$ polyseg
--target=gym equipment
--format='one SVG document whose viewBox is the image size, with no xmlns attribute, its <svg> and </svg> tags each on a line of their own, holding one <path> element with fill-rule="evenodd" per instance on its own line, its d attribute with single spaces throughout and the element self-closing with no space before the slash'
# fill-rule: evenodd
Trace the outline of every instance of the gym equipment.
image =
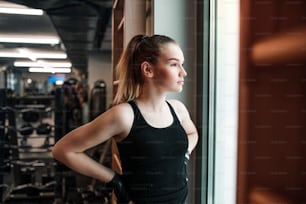
<svg viewBox="0 0 306 204">
<path fill-rule="evenodd" d="M 51 133 L 52 129 L 51 125 L 48 123 L 41 123 L 36 129 L 37 134 L 44 135 L 49 135 Z"/>
<path fill-rule="evenodd" d="M 8 184 L 9 188 L 1 194 L 1 202 L 8 203 L 19 203 L 21 198 L 21 203 L 27 203 L 31 201 L 44 199 L 47 195 L 48 199 L 54 198 L 55 175 L 54 170 L 55 162 L 50 155 L 51 148 L 50 147 L 54 145 L 53 140 L 53 122 L 55 118 L 55 111 L 57 110 L 54 105 L 55 100 L 55 96 L 45 96 L 37 95 L 20 97 L 12 95 L 10 100 L 4 101 L 3 92 L 4 96 L 6 92 L 0 91 L 0 127 L 1 135 L 0 139 L 1 149 L 1 183 Z M 8 176 L 2 180 L 2 175 Z M 59 121 L 64 120 L 61 117 Z M 3 122 L 1 122 L 3 117 Z"/>
<path fill-rule="evenodd" d="M 60 88 L 57 88 L 55 91 L 55 104 L 56 110 L 54 114 L 55 119 L 54 126 L 55 124 L 54 137 L 56 143 L 64 134 L 65 133 L 64 128 L 64 115 L 65 117 L 64 110 L 64 89 Z"/>
<path fill-rule="evenodd" d="M 30 110 L 24 109 L 26 110 L 22 110 L 22 119 L 26 122 L 37 122 L 39 120 L 40 116 L 38 111 L 36 110 Z"/>
<path fill-rule="evenodd" d="M 53 186 L 55 185 L 55 182 L 53 181 L 48 183 L 47 183 L 44 185 L 40 185 L 40 186 L 28 183 L 29 184 L 22 184 L 15 187 L 10 191 L 9 196 L 12 198 L 20 196 L 27 196 L 29 200 L 31 197 L 35 197 L 40 196 L 38 197 L 43 197 L 42 193 L 43 194 L 47 193 L 45 192 L 50 192 L 50 196 L 53 190 Z"/>
<path fill-rule="evenodd" d="M 91 114 L 90 113 L 91 121 L 106 110 L 106 84 L 104 80 L 98 80 L 94 83 L 94 87 L 91 92 L 90 102 L 90 106 Z"/>
<path fill-rule="evenodd" d="M 75 78 L 71 78 L 67 80 L 66 80 L 63 85 L 64 99 L 64 112 L 65 114 L 63 118 L 64 118 L 64 122 L 65 124 L 64 129 L 64 133 L 67 133 L 72 130 L 78 127 L 82 124 L 82 108 L 79 100 L 76 86 L 78 82 Z"/>
<path fill-rule="evenodd" d="M 0 131 L 4 133 L 2 139 L 3 145 L 1 157 L 6 157 L 1 160 L 2 173 L 10 176 L 11 181 L 9 189 L 6 190 L 5 196 L 2 200 L 7 204 L 14 203 L 19 203 L 21 197 L 24 202 L 44 199 L 46 194 L 55 201 L 60 200 L 64 203 L 79 203 L 86 204 L 90 203 L 94 204 L 104 202 L 110 198 L 110 191 L 105 189 L 103 183 L 83 177 L 73 172 L 67 167 L 52 159 L 49 155 L 52 145 L 64 136 L 67 132 L 81 124 L 81 107 L 77 100 L 77 93 L 74 85 L 75 81 L 71 82 L 66 83 L 65 87 L 58 87 L 55 91 L 55 95 L 51 98 L 36 96 L 31 96 L 14 98 L 10 104 L 5 103 L 0 108 L 0 120 L 3 113 L 7 124 L 0 123 Z M 95 148 L 97 151 L 96 159 L 105 162 L 106 150 L 111 146 L 107 142 L 103 147 Z M 0 105 L 2 98 L 0 97 Z"/>
<path fill-rule="evenodd" d="M 33 126 L 29 123 L 24 123 L 19 129 L 20 134 L 24 136 L 28 136 L 32 134 L 34 130 Z"/>
<path fill-rule="evenodd" d="M 24 184 L 33 183 L 35 182 L 35 171 L 36 171 L 35 167 L 22 167 L 20 170 L 20 175 L 21 173 L 20 180 L 20 184 Z"/>
<path fill-rule="evenodd" d="M 4 146 L 5 142 L 4 140 L 5 130 L 4 126 L 5 122 L 5 118 L 6 114 L 4 110 L 1 108 L 4 107 L 6 104 L 6 93 L 4 89 L 0 89 L 0 126 L 0 147 L 0 183 L 2 186 L 3 182 L 3 178 L 4 172 L 8 169 L 6 169 L 4 160 L 5 158 L 5 153 L 8 154 L 10 153 L 6 151 L 5 152 Z M 2 200 L 2 194 L 1 192 L 0 196 L 1 202 Z"/>
</svg>

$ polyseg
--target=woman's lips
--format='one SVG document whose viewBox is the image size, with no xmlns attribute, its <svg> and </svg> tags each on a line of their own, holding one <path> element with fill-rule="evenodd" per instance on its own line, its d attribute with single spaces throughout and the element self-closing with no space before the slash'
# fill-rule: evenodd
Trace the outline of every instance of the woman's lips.
<svg viewBox="0 0 306 204">
<path fill-rule="evenodd" d="M 184 83 L 184 81 L 178 81 L 178 84 L 183 85 Z"/>
</svg>

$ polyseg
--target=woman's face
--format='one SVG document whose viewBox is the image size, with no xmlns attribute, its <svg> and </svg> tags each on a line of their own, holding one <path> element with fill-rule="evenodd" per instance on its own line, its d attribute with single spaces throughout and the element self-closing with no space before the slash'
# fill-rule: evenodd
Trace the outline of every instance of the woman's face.
<svg viewBox="0 0 306 204">
<path fill-rule="evenodd" d="M 176 92 L 180 92 L 182 89 L 184 82 L 184 78 L 187 74 L 184 68 L 183 67 L 184 57 L 183 53 L 181 49 L 177 44 L 173 43 L 169 43 L 164 45 L 161 47 L 161 54 L 158 59 L 158 61 L 154 66 L 153 72 L 154 72 L 153 80 L 156 86 L 160 88 L 165 91 Z"/>
</svg>

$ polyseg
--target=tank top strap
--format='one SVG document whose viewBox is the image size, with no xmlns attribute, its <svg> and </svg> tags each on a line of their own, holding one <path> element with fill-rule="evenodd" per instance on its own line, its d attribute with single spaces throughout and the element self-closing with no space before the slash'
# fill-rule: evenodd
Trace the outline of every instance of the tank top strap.
<svg viewBox="0 0 306 204">
<path fill-rule="evenodd" d="M 142 117 L 142 115 L 139 109 L 134 100 L 131 100 L 127 102 L 131 105 L 131 106 L 133 110 L 135 119 L 137 119 L 137 120 Z"/>
<path fill-rule="evenodd" d="M 167 101 L 166 101 L 170 109 L 170 110 L 175 122 L 177 123 L 181 123 L 180 122 L 178 118 L 177 115 L 174 110 L 174 109 L 171 104 Z"/>
<path fill-rule="evenodd" d="M 137 105 L 134 100 L 131 100 L 127 102 L 131 105 L 131 106 L 133 110 L 135 119 L 137 120 L 141 119 L 144 120 L 144 119 Z M 180 122 L 174 110 L 174 109 L 171 104 L 167 101 L 166 102 L 169 107 L 171 113 L 173 117 L 175 123 L 180 123 Z"/>
</svg>

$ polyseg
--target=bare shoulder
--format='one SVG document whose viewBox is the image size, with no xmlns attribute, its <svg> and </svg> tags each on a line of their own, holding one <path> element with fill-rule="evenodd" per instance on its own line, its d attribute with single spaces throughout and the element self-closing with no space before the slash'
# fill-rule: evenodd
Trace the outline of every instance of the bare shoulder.
<svg viewBox="0 0 306 204">
<path fill-rule="evenodd" d="M 110 119 L 111 123 L 115 123 L 119 130 L 120 129 L 121 130 L 119 134 L 118 134 L 116 138 L 121 138 L 127 136 L 131 128 L 133 123 L 134 117 L 133 109 L 131 107 L 128 103 L 123 103 L 114 106 L 107 111 L 108 112 L 107 115 L 110 115 Z"/>
<path fill-rule="evenodd" d="M 105 112 L 106 117 L 109 118 L 110 121 L 124 127 L 129 125 L 132 124 L 134 117 L 133 111 L 131 107 L 128 103 L 123 103 L 121 104 L 115 105 Z"/>
<path fill-rule="evenodd" d="M 116 105 L 110 108 L 109 110 L 113 116 L 117 119 L 122 120 L 129 119 L 127 120 L 132 119 L 133 121 L 134 114 L 133 116 L 133 111 L 131 107 L 128 103 L 123 103 Z"/>
<path fill-rule="evenodd" d="M 185 109 L 186 109 L 185 105 L 180 101 L 176 99 L 171 99 L 167 100 L 174 108 Z"/>
<path fill-rule="evenodd" d="M 169 99 L 171 100 L 167 100 L 171 105 L 174 109 L 176 113 L 180 120 L 182 120 L 187 117 L 189 118 L 189 113 L 186 107 L 181 101 L 174 99 Z"/>
<path fill-rule="evenodd" d="M 133 122 L 134 116 L 133 111 L 129 104 L 127 103 L 123 103 L 114 106 L 109 109 L 100 115 L 91 122 L 89 123 L 88 128 L 92 130 L 93 129 L 97 132 L 106 132 L 106 128 L 108 130 L 107 135 L 111 137 L 115 137 L 118 135 L 122 135 L 126 133 L 131 126 Z"/>
</svg>

